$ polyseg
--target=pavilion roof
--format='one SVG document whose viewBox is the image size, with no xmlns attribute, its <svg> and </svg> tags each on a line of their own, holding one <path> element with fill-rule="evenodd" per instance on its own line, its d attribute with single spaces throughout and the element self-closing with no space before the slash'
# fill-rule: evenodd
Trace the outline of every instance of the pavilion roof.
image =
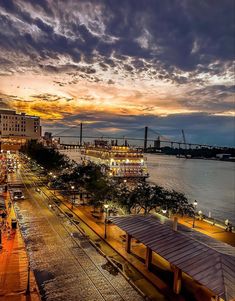
<svg viewBox="0 0 235 301">
<path fill-rule="evenodd" d="M 235 296 L 235 248 L 229 245 L 182 225 L 178 224 L 178 231 L 173 231 L 173 221 L 163 217 L 150 215 L 129 215 L 127 216 L 110 217 L 109 219 L 120 228 L 135 238 L 165 259 L 170 263 L 181 269 L 181 270 L 206 287 L 216 295 L 225 300 L 233 300 Z"/>
</svg>

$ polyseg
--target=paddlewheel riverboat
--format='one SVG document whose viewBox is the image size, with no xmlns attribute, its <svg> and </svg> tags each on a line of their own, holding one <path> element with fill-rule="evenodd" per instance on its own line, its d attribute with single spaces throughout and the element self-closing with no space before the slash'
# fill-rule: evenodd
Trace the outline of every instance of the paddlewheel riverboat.
<svg viewBox="0 0 235 301">
<path fill-rule="evenodd" d="M 110 146 L 107 141 L 101 140 L 95 140 L 94 144 L 85 145 L 84 149 L 82 150 L 82 154 L 85 161 L 91 161 L 97 164 L 103 165 L 107 167 L 107 171 L 109 176 L 120 179 L 125 180 L 145 180 L 149 176 L 147 170 L 146 159 L 142 151 L 132 148 L 125 143 L 125 145 L 120 146 L 112 141 Z"/>
</svg>

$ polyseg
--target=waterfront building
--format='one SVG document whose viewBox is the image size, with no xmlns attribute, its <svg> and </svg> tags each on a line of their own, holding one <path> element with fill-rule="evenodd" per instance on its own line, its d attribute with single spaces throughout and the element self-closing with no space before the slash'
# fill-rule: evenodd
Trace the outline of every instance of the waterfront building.
<svg viewBox="0 0 235 301">
<path fill-rule="evenodd" d="M 96 140 L 94 145 L 86 145 L 82 151 L 85 161 L 92 161 L 98 164 L 103 165 L 107 167 L 107 171 L 109 176 L 120 179 L 135 180 L 143 180 L 148 177 L 146 162 L 146 159 L 142 151 L 132 148 L 125 143 L 125 145 L 119 146 L 116 142 L 115 146 L 113 141 L 110 146 L 107 141 L 101 140 Z"/>
<path fill-rule="evenodd" d="M 24 113 L 16 113 L 16 111 L 12 110 L 0 109 L 0 137 L 1 149 L 10 150 L 17 150 L 23 144 L 28 140 L 37 140 L 41 138 L 41 133 L 40 118 L 36 116 L 28 115 Z"/>
</svg>

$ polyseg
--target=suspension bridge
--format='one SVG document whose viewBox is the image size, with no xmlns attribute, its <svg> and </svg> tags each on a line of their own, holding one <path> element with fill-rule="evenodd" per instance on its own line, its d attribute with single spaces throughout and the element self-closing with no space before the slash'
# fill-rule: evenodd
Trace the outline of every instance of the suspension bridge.
<svg viewBox="0 0 235 301">
<path fill-rule="evenodd" d="M 66 128 L 53 134 L 52 137 L 59 139 L 61 148 L 67 149 L 74 148 L 78 148 L 82 146 L 84 142 L 92 141 L 97 139 L 110 140 L 114 140 L 119 143 L 125 144 L 129 144 L 145 151 L 158 150 L 163 146 L 167 146 L 171 148 L 185 149 L 198 148 L 207 148 L 211 149 L 213 148 L 226 150 L 229 147 L 224 147 L 215 145 L 211 145 L 202 143 L 192 143 L 186 140 L 186 136 L 184 130 L 179 130 L 179 138 L 177 139 L 165 136 L 150 127 L 146 126 L 143 128 L 135 128 L 131 130 L 123 130 L 121 133 L 115 129 L 111 132 L 109 128 L 104 129 L 104 132 L 102 132 L 96 128 L 88 123 L 82 123 Z"/>
</svg>

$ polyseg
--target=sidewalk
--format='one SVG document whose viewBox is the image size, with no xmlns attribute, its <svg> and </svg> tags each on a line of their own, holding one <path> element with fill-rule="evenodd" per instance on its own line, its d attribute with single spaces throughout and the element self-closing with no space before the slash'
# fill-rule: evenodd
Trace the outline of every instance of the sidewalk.
<svg viewBox="0 0 235 301">
<path fill-rule="evenodd" d="M 0 251 L 0 301 L 23 301 L 27 300 L 36 301 L 40 301 L 40 298 L 37 287 L 33 272 L 30 270 L 30 290 L 28 295 L 26 295 L 26 292 L 28 280 L 28 260 L 24 242 L 19 229 L 12 229 L 8 232 L 6 229 L 4 232 L 2 228 L 2 248 Z M 11 227 L 11 219 L 15 217 L 14 209 L 10 208 L 8 211 L 8 216 L 7 221 Z M 5 194 L 7 207 L 8 209 L 9 194 Z"/>
<path fill-rule="evenodd" d="M 196 219 L 195 221 L 195 225 L 194 230 L 198 231 L 211 237 L 231 245 L 235 248 L 235 233 L 233 232 L 228 232 L 224 229 L 215 225 L 209 223 L 205 221 Z M 178 218 L 178 222 L 188 227 L 192 228 L 193 222 L 193 218 L 191 217 L 185 217 L 177 216 Z M 173 220 L 173 215 L 172 218 Z"/>
</svg>

